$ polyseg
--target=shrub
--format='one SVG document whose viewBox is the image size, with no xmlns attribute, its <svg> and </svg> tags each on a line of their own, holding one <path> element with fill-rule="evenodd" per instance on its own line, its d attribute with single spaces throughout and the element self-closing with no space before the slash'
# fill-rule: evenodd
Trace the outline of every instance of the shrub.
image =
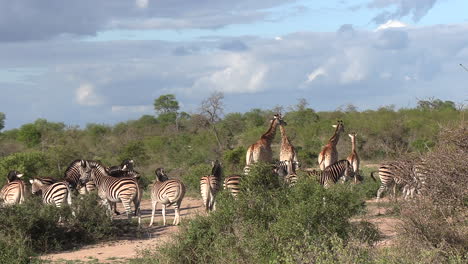
<svg viewBox="0 0 468 264">
<path fill-rule="evenodd" d="M 72 207 L 65 206 L 61 208 L 43 205 L 39 197 L 32 197 L 26 200 L 24 204 L 6 207 L 0 209 L 0 252 L 0 263 L 19 263 L 28 263 L 30 257 L 36 254 L 59 250 L 69 249 L 83 244 L 92 243 L 102 240 L 112 238 L 124 232 L 126 228 L 136 228 L 135 224 L 129 224 L 127 221 L 123 222 L 116 221 L 112 222 L 105 210 L 99 203 L 97 198 L 97 194 L 82 196 L 82 199 L 74 199 L 74 203 Z M 72 217 L 72 211 L 77 215 Z M 61 222 L 58 221 L 61 216 Z"/>
<path fill-rule="evenodd" d="M 244 177 L 241 183 L 241 192 L 236 200 L 227 193 L 222 191 L 217 197 L 217 210 L 208 216 L 200 216 L 182 226 L 182 230 L 177 236 L 173 243 L 154 251 L 147 251 L 140 259 L 134 260 L 140 263 L 151 263 L 155 261 L 162 263 L 273 263 L 296 259 L 296 252 L 300 252 L 302 257 L 310 253 L 308 248 L 317 244 L 316 249 L 327 248 L 334 260 L 342 260 L 332 251 L 333 247 L 347 250 L 347 243 L 352 228 L 348 219 L 362 208 L 362 204 L 351 191 L 349 186 L 337 185 L 327 190 L 312 180 L 303 178 L 292 188 L 285 187 L 272 172 L 270 165 L 262 164 L 256 164 L 251 170 L 249 175 Z M 349 255 L 355 260 L 360 260 L 362 253 L 357 252 Z M 368 239 L 362 234 L 363 240 Z"/>
<path fill-rule="evenodd" d="M 467 212 L 466 208 L 467 204 L 468 169 L 466 165 L 468 161 L 468 134 L 465 126 L 451 128 L 447 128 L 442 131 L 439 137 L 439 145 L 435 147 L 433 151 L 428 153 L 424 157 L 426 170 L 426 179 L 421 198 L 401 205 L 401 215 L 404 223 L 400 231 L 403 238 L 400 242 L 407 255 L 424 255 L 426 251 L 433 254 L 432 260 L 436 262 L 447 262 L 452 259 L 461 259 L 468 250 L 468 237 Z"/>
</svg>

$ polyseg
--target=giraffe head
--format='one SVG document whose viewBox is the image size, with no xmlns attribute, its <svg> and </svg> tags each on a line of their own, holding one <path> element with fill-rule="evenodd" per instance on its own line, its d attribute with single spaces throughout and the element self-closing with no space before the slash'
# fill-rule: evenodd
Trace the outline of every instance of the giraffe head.
<svg viewBox="0 0 468 264">
<path fill-rule="evenodd" d="M 336 125 L 332 125 L 336 130 L 335 129 L 336 133 L 338 133 L 344 132 L 344 125 L 342 120 L 338 120 Z"/>
<path fill-rule="evenodd" d="M 356 132 L 352 132 L 348 134 L 351 139 L 354 140 L 356 138 L 357 134 Z"/>
<path fill-rule="evenodd" d="M 281 113 L 278 113 L 274 115 L 272 120 L 271 121 L 274 126 L 281 125 L 281 126 L 285 126 L 288 124 L 284 121 L 283 121 Z"/>
</svg>

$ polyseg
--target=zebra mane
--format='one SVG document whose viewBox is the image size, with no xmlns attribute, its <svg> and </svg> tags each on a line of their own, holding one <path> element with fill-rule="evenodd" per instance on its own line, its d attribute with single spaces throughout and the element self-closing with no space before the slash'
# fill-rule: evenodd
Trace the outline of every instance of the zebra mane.
<svg viewBox="0 0 468 264">
<path fill-rule="evenodd" d="M 222 173 L 222 169 L 221 165 L 218 160 L 216 160 L 213 162 L 213 166 L 211 174 L 212 175 L 219 179 L 220 178 L 221 178 Z"/>
<path fill-rule="evenodd" d="M 157 181 L 162 182 L 163 182 L 169 179 L 167 175 L 165 174 L 164 169 L 165 168 L 157 168 L 155 172 L 157 180 Z"/>
</svg>

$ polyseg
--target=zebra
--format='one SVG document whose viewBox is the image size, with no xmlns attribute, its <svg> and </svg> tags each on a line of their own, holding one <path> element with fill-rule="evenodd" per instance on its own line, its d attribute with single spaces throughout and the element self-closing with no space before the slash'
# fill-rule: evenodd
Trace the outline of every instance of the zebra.
<svg viewBox="0 0 468 264">
<path fill-rule="evenodd" d="M 404 186 L 404 195 L 410 195 L 414 190 L 413 180 L 413 176 L 414 178 L 413 165 L 408 161 L 399 160 L 401 161 L 396 161 L 384 163 L 379 166 L 378 173 L 379 179 L 380 177 L 381 184 L 377 192 L 377 202 L 381 197 L 382 193 L 386 191 L 389 186 L 393 184 L 393 194 L 396 199 L 396 190 L 397 186 Z M 375 181 L 374 173 L 375 172 L 371 172 L 371 176 Z"/>
<path fill-rule="evenodd" d="M 239 192 L 240 192 L 240 183 L 242 176 L 240 175 L 232 175 L 227 177 L 226 177 L 224 181 L 224 189 L 229 191 L 234 198 L 236 198 L 237 197 Z"/>
<path fill-rule="evenodd" d="M 107 170 L 110 176 L 117 177 L 132 177 L 139 178 L 140 176 L 138 172 L 133 169 L 134 165 L 134 160 L 124 159 L 121 164 L 117 166 L 112 166 L 107 168 Z"/>
<path fill-rule="evenodd" d="M 1 188 L 0 193 L 0 199 L 3 200 L 3 204 L 5 205 L 22 204 L 24 201 L 26 193 L 26 186 L 22 180 L 19 179 L 24 175 L 17 171 L 10 171 L 7 176 L 8 181 L 6 185 Z"/>
<path fill-rule="evenodd" d="M 219 190 L 221 182 L 222 169 L 220 164 L 218 160 L 217 160 L 212 163 L 212 170 L 211 175 L 203 176 L 200 180 L 200 189 L 203 202 L 205 209 L 208 212 L 216 210 L 216 206 L 215 195 Z"/>
<path fill-rule="evenodd" d="M 296 171 L 296 162 L 292 161 L 288 161 L 287 160 L 283 161 L 278 161 L 275 163 L 273 171 L 281 177 L 285 182 L 288 186 L 293 186 L 297 183 L 298 177 Z"/>
<path fill-rule="evenodd" d="M 69 183 L 71 187 L 78 190 L 80 194 L 87 194 L 95 189 L 94 182 L 90 181 L 83 184 L 80 182 L 80 178 L 84 176 L 89 177 L 91 170 L 90 165 L 97 163 L 94 161 L 90 161 L 81 159 L 77 159 L 70 163 L 64 174 L 65 174 L 64 179 Z"/>
<path fill-rule="evenodd" d="M 31 186 L 31 190 L 32 194 L 42 195 L 42 202 L 45 204 L 55 205 L 59 209 L 63 203 L 67 202 L 71 206 L 72 204 L 71 193 L 68 181 L 60 181 L 50 184 L 47 180 L 43 182 L 41 178 L 34 178 L 30 180 Z"/>
<path fill-rule="evenodd" d="M 158 202 L 162 204 L 163 225 L 166 225 L 166 206 L 174 205 L 175 211 L 175 217 L 172 225 L 178 225 L 180 222 L 180 215 L 179 210 L 186 191 L 185 185 L 181 181 L 174 179 L 169 179 L 165 173 L 163 168 L 158 168 L 155 172 L 156 176 L 156 180 L 152 187 L 151 195 L 152 207 L 152 213 L 151 220 L 149 226 L 152 226 L 154 219 L 156 208 Z"/>
<path fill-rule="evenodd" d="M 354 172 L 352 166 L 348 160 L 340 160 L 325 168 L 323 171 L 311 169 L 305 169 L 309 176 L 316 176 L 320 184 L 326 188 L 329 188 L 331 185 L 336 183 L 339 179 L 343 177 L 343 181 L 347 181 L 350 177 L 354 177 Z"/>
<path fill-rule="evenodd" d="M 103 165 L 98 162 L 93 162 L 90 166 L 91 171 L 90 175 L 86 174 L 82 175 L 80 178 L 81 183 L 83 184 L 90 180 L 93 180 L 96 186 L 98 192 L 98 196 L 102 199 L 103 204 L 107 206 L 111 213 L 113 203 L 122 202 L 127 214 L 128 219 L 131 219 L 131 202 L 133 201 L 135 209 L 135 213 L 138 217 L 138 224 L 140 225 L 141 221 L 140 202 L 141 197 L 139 185 L 136 179 L 128 177 L 116 178 L 109 175 Z"/>
</svg>

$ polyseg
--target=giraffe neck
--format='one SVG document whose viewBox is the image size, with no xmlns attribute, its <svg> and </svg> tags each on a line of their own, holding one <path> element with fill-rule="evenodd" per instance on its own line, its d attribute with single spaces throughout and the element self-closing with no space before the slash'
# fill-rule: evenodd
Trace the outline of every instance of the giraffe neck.
<svg viewBox="0 0 468 264">
<path fill-rule="evenodd" d="M 336 145 L 338 143 L 340 135 L 340 133 L 338 129 L 339 128 L 337 128 L 334 133 L 334 134 L 329 140 L 329 144 Z"/>
<path fill-rule="evenodd" d="M 355 137 L 353 137 L 351 138 L 352 146 L 352 152 L 356 152 L 356 141 Z"/>
<path fill-rule="evenodd" d="M 288 137 L 287 137 L 285 129 L 283 125 L 280 125 L 280 129 L 282 140 L 282 145 L 289 145 L 290 143 Z"/>
<path fill-rule="evenodd" d="M 269 130 L 264 134 L 263 134 L 261 138 L 266 140 L 267 144 L 270 145 L 275 137 L 277 124 L 277 120 L 273 120 L 271 123 Z"/>
</svg>

